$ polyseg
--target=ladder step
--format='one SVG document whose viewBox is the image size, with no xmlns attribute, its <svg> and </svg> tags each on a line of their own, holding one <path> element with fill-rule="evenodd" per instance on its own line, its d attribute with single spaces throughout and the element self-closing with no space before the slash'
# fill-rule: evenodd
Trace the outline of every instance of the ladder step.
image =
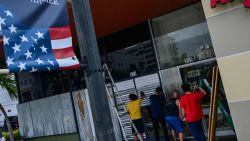
<svg viewBox="0 0 250 141">
<path fill-rule="evenodd" d="M 118 95 L 120 94 L 115 94 L 110 96 L 113 98 L 120 96 Z"/>
<path fill-rule="evenodd" d="M 126 123 L 122 125 L 123 127 L 130 126 L 131 126 L 131 124 L 133 123 L 130 122 Z"/>
<path fill-rule="evenodd" d="M 117 108 L 121 106 L 125 106 L 125 104 L 123 103 L 118 103 L 120 104 L 116 104 L 116 106 Z"/>
<path fill-rule="evenodd" d="M 107 89 L 108 88 L 112 88 L 112 85 L 108 84 L 106 84 Z"/>
<path fill-rule="evenodd" d="M 124 113 L 119 113 L 119 116 L 124 116 L 130 114 L 127 112 L 122 112 Z"/>
<path fill-rule="evenodd" d="M 111 79 L 107 76 L 105 76 L 104 78 L 105 80 L 109 80 Z"/>
</svg>

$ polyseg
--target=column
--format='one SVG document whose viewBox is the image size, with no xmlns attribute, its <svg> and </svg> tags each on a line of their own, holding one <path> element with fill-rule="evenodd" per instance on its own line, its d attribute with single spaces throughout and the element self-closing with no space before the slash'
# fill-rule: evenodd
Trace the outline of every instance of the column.
<svg viewBox="0 0 250 141">
<path fill-rule="evenodd" d="M 210 0 L 202 0 L 202 2 L 208 25 L 213 44 L 219 67 L 226 94 L 228 100 L 231 113 L 234 123 L 238 140 L 241 141 L 245 141 L 249 140 L 250 126 L 250 95 L 249 91 L 250 87 L 250 22 L 250 15 L 248 11 L 244 6 L 242 1 L 236 0 L 234 2 L 223 5 L 218 3 L 216 8 L 211 8 L 210 4 Z"/>
</svg>

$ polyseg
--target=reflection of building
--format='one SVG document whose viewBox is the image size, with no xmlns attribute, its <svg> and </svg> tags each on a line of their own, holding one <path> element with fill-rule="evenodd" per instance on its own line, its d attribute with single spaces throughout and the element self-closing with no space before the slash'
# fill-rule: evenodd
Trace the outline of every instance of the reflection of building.
<svg viewBox="0 0 250 141">
<path fill-rule="evenodd" d="M 178 10 L 153 19 L 152 23 L 155 35 L 157 52 L 158 52 L 159 56 L 158 56 L 161 67 L 161 69 L 164 69 L 175 66 L 193 62 L 198 61 L 196 57 L 197 50 L 203 42 L 205 40 L 211 43 L 211 41 L 207 25 L 201 4 L 195 4 L 188 7 L 183 8 L 182 10 Z M 207 57 L 203 59 L 208 59 Z"/>
<path fill-rule="evenodd" d="M 152 45 L 151 41 L 147 41 L 140 43 L 111 53 L 109 53 L 106 55 L 102 56 L 102 60 L 103 60 L 107 59 L 109 65 L 114 73 L 114 71 L 119 74 L 122 73 L 129 74 L 130 72 L 130 65 L 135 65 L 138 72 L 136 73 L 143 74 L 141 73 L 151 72 L 155 70 L 157 70 L 157 64 L 154 49 Z"/>
<path fill-rule="evenodd" d="M 211 40 L 206 22 L 202 22 L 202 23 L 191 25 L 188 27 L 169 33 L 165 33 L 165 35 L 162 35 L 158 37 L 156 37 L 156 43 L 157 51 L 159 55 L 158 57 L 160 62 L 161 68 L 163 69 L 193 62 L 211 58 L 215 57 L 211 41 Z M 158 26 L 166 26 L 163 24 L 159 24 L 158 22 Z M 176 25 L 178 28 L 177 24 Z"/>
<path fill-rule="evenodd" d="M 22 73 L 22 75 L 19 75 L 18 80 L 19 78 L 19 84 L 21 95 L 21 100 L 24 101 L 28 101 L 34 99 L 38 98 L 36 97 L 41 97 L 43 94 L 41 89 L 42 89 L 40 81 L 40 76 L 36 73 Z"/>
<path fill-rule="evenodd" d="M 16 106 L 18 103 L 16 99 L 12 100 L 9 96 L 7 91 L 2 89 L 0 89 L 0 102 L 4 108 L 8 116 L 17 116 L 17 110 Z M 2 127 L 4 123 L 4 114 L 3 116 L 2 112 L 0 112 L 0 127 Z"/>
<path fill-rule="evenodd" d="M 127 48 L 128 52 L 135 54 L 138 56 L 139 62 L 138 66 L 140 71 L 145 72 L 155 70 L 155 68 L 157 68 L 156 58 L 155 56 L 154 49 L 152 45 L 151 41 L 145 41 L 145 42 L 137 44 L 131 47 L 129 47 Z"/>
<path fill-rule="evenodd" d="M 132 63 L 133 64 L 137 65 L 139 63 L 138 56 L 137 58 L 136 54 L 129 53 L 125 51 L 116 51 L 118 52 L 114 52 L 107 55 L 109 60 L 110 64 L 109 64 L 113 71 L 115 70 L 118 71 L 122 71 L 129 72 L 129 67 Z"/>
</svg>

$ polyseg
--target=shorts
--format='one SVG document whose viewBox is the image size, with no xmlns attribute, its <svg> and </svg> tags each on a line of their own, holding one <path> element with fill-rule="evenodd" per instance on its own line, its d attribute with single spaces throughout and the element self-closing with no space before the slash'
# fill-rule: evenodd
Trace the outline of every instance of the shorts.
<svg viewBox="0 0 250 141">
<path fill-rule="evenodd" d="M 166 116 L 166 118 L 165 118 L 168 124 L 170 129 L 173 130 L 177 131 L 179 133 L 183 133 L 184 131 L 183 123 L 182 122 L 178 116 Z"/>
<path fill-rule="evenodd" d="M 132 120 L 133 124 L 134 124 L 138 131 L 138 133 L 142 134 L 145 133 L 144 123 L 142 118 L 134 120 Z M 132 133 L 135 134 L 136 134 L 136 132 L 134 128 L 132 126 Z"/>
</svg>

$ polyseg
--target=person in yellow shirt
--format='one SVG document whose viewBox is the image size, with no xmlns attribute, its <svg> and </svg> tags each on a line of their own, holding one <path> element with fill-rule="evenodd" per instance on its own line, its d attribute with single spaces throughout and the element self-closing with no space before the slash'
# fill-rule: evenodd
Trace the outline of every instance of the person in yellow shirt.
<svg viewBox="0 0 250 141">
<path fill-rule="evenodd" d="M 132 121 L 138 131 L 138 132 L 137 134 L 135 130 L 132 126 L 132 131 L 134 135 L 134 141 L 138 141 L 138 133 L 142 138 L 143 140 L 143 133 L 145 132 L 144 123 L 142 118 L 141 109 L 141 105 L 143 98 L 144 100 L 145 95 L 142 91 L 141 93 L 141 98 L 137 98 L 139 97 L 135 94 L 130 94 L 129 96 L 130 102 L 128 102 L 127 106 L 127 110 Z"/>
</svg>

